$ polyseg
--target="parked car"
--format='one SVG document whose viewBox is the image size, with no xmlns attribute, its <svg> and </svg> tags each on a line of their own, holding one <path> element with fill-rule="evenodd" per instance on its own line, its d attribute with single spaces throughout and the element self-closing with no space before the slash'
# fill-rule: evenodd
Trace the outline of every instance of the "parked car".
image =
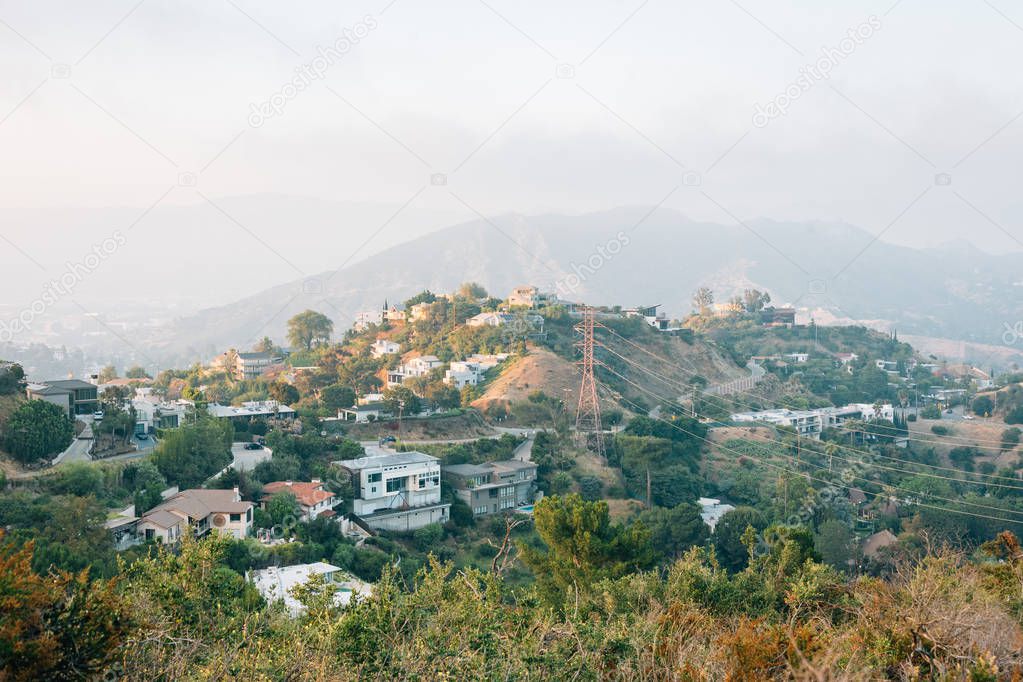
<svg viewBox="0 0 1023 682">
<path fill-rule="evenodd" d="M 141 441 L 146 440 L 150 439 L 149 438 L 148 434 L 143 432 L 136 435 L 137 439 Z"/>
<path fill-rule="evenodd" d="M 380 438 L 378 444 L 382 446 L 389 443 L 395 443 L 397 439 L 393 436 L 385 436 Z"/>
<path fill-rule="evenodd" d="M 104 415 L 103 411 L 95 411 L 92 416 L 95 421 L 100 421 L 103 419 Z"/>
<path fill-rule="evenodd" d="M 249 450 L 260 450 L 264 448 L 258 443 L 252 442 L 254 443 L 247 443 L 244 447 L 244 449 Z"/>
</svg>

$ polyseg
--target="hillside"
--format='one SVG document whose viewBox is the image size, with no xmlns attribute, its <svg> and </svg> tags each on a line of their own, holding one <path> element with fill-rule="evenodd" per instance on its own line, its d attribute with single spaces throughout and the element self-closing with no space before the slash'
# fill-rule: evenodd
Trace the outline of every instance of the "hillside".
<svg viewBox="0 0 1023 682">
<path fill-rule="evenodd" d="M 152 352 L 188 361 L 263 334 L 283 339 L 285 320 L 298 311 L 312 307 L 330 314 L 338 330 L 349 327 L 358 311 L 405 298 L 424 288 L 443 292 L 471 279 L 499 296 L 527 281 L 571 300 L 628 305 L 659 303 L 674 317 L 689 312 L 691 293 L 700 285 L 713 285 L 720 301 L 745 286 L 769 291 L 777 303 L 793 302 L 822 319 L 871 320 L 874 325 L 898 326 L 899 332 L 998 344 L 1006 321 L 1023 318 L 1023 305 L 1016 284 L 1023 254 L 992 256 L 973 249 L 916 250 L 875 241 L 870 233 L 847 224 L 753 221 L 747 224 L 765 240 L 756 239 L 742 226 L 694 222 L 674 210 L 623 209 L 583 215 L 503 216 L 456 225 L 400 245 L 337 271 L 329 271 L 252 294 L 231 304 L 202 311 L 151 332 Z M 616 243 L 614 257 L 597 257 L 599 268 L 584 267 L 604 244 Z M 870 245 L 861 258 L 849 259 Z M 775 246 L 765 250 L 764 240 Z"/>
</svg>

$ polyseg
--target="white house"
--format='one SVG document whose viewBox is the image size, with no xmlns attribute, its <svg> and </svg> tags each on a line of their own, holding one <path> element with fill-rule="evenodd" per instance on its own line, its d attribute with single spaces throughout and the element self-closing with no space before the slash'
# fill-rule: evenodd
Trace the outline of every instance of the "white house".
<svg viewBox="0 0 1023 682">
<path fill-rule="evenodd" d="M 836 407 L 823 408 L 812 410 L 798 410 L 776 409 L 753 412 L 736 413 L 731 415 L 731 420 L 735 422 L 757 422 L 792 427 L 803 437 L 818 438 L 824 429 L 838 426 L 849 420 L 868 421 L 877 419 L 894 420 L 894 407 L 890 404 L 875 405 L 859 403 Z"/>
<path fill-rule="evenodd" d="M 359 423 L 364 423 L 378 419 L 384 414 L 384 409 L 381 403 L 372 403 L 356 405 L 348 408 L 342 408 L 338 410 L 338 419 L 345 421 L 349 421 Z"/>
<path fill-rule="evenodd" d="M 348 605 L 354 596 L 370 597 L 373 591 L 370 585 L 354 578 L 338 567 L 324 562 L 316 562 L 311 564 L 302 564 L 284 567 L 273 567 L 249 572 L 248 578 L 268 603 L 282 602 L 293 617 L 301 615 L 306 608 L 294 596 L 295 587 L 308 583 L 313 576 L 322 576 L 324 581 L 334 592 L 334 603 L 338 606 Z"/>
<path fill-rule="evenodd" d="M 372 357 L 377 358 L 381 357 L 385 355 L 398 353 L 400 350 L 400 344 L 384 339 L 377 339 L 371 346 L 371 353 Z"/>
<path fill-rule="evenodd" d="M 353 513 L 371 528 L 396 531 L 411 531 L 433 523 L 442 523 L 448 521 L 450 504 L 442 503 L 440 483 L 441 466 L 438 458 L 419 452 L 394 452 L 377 448 L 367 448 L 367 457 L 334 462 L 350 474 L 354 492 Z"/>
<path fill-rule="evenodd" d="M 420 377 L 430 373 L 434 369 L 442 366 L 443 362 L 433 355 L 423 355 L 411 359 L 394 369 L 388 371 L 387 378 L 387 386 L 394 386 L 402 384 L 406 378 L 415 377 Z"/>
<path fill-rule="evenodd" d="M 713 532 L 717 523 L 727 512 L 732 511 L 735 507 L 728 504 L 722 504 L 719 499 L 700 497 L 696 503 L 701 507 L 701 517 L 705 524 L 709 527 L 711 532 Z"/>
<path fill-rule="evenodd" d="M 455 361 L 450 363 L 449 369 L 445 371 L 444 383 L 455 387 L 461 389 L 467 386 L 476 386 L 482 378 L 486 371 L 479 363 L 467 361 Z"/>
<path fill-rule="evenodd" d="M 482 312 L 472 317 L 465 320 L 465 324 L 471 327 L 494 326 L 492 327 L 503 326 L 511 316 L 505 313 L 493 312 Z"/>
<path fill-rule="evenodd" d="M 370 310 L 356 313 L 354 327 L 356 331 L 362 331 L 372 325 L 381 325 L 384 320 L 384 310 Z"/>
<path fill-rule="evenodd" d="M 427 318 L 429 314 L 429 309 L 432 304 L 431 303 L 421 302 L 411 306 L 408 311 L 408 317 L 410 321 L 419 321 Z"/>
</svg>

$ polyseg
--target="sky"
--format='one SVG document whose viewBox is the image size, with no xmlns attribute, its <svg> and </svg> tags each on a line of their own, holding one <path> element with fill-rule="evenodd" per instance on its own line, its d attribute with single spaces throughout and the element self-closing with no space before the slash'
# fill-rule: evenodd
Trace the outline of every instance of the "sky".
<svg viewBox="0 0 1023 682">
<path fill-rule="evenodd" d="M 993 253 L 1023 250 L 1023 201 L 1018 192 L 1018 163 L 1023 146 L 1023 10 L 1004 0 L 888 0 L 873 2 L 726 0 L 722 2 L 471 0 L 282 3 L 265 0 L 0 1 L 0 217 L 0 286 L 23 286 L 25 295 L 118 231 L 130 231 L 119 266 L 90 283 L 93 298 L 121 283 L 145 296 L 172 298 L 177 288 L 215 302 L 355 259 L 457 220 L 508 213 L 579 213 L 629 205 L 666 205 L 699 220 L 726 223 L 754 219 L 846 221 L 890 242 L 920 247 L 963 241 Z M 373 207 L 327 232 L 317 210 L 341 202 Z M 246 213 L 282 215 L 277 226 L 248 227 Z M 249 268 L 273 263 L 273 273 L 240 281 Z M 304 205 L 288 220 L 286 208 L 296 198 Z"/>
</svg>

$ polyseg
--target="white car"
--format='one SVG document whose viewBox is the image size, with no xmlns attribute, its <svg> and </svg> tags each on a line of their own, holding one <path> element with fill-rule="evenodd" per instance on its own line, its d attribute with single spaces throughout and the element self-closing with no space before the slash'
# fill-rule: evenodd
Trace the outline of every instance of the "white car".
<svg viewBox="0 0 1023 682">
<path fill-rule="evenodd" d="M 92 414 L 94 421 L 100 421 L 104 418 L 104 413 L 101 411 L 97 411 Z"/>
</svg>

